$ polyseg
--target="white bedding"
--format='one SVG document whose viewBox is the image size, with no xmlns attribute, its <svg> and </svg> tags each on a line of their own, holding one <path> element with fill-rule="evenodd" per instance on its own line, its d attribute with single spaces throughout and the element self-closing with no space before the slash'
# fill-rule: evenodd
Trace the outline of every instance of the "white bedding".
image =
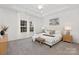
<svg viewBox="0 0 79 59">
<path fill-rule="evenodd" d="M 51 46 L 55 44 L 60 41 L 61 41 L 61 33 L 58 33 L 54 34 L 54 37 L 42 35 L 46 33 L 41 33 L 39 34 L 34 34 L 32 37 L 34 42 L 36 37 L 37 38 L 40 37 L 45 39 L 45 42 L 43 43 L 50 45 Z"/>
</svg>

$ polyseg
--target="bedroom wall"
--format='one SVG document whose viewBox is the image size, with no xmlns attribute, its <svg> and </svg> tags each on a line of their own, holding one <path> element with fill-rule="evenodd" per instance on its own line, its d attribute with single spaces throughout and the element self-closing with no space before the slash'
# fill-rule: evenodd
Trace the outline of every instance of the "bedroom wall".
<svg viewBox="0 0 79 59">
<path fill-rule="evenodd" d="M 11 40 L 13 40 L 17 38 L 16 34 L 17 36 L 17 29 L 16 31 L 18 23 L 16 22 L 18 22 L 17 18 L 18 20 L 16 12 L 9 10 L 5 8 L 4 10 L 4 8 L 0 8 L 0 25 L 7 25 L 8 27 L 8 32 L 7 30 L 8 35 L 8 39 Z"/>
<path fill-rule="evenodd" d="M 29 21 L 27 22 L 32 21 L 33 21 L 34 27 L 35 32 L 39 32 L 40 28 L 40 23 L 41 21 L 39 20 L 41 19 L 35 16 L 33 16 L 27 13 L 25 13 L 18 11 L 13 10 L 6 8 L 0 8 L 0 25 L 7 25 L 9 27 L 7 32 L 8 34 L 8 39 L 9 41 L 14 40 L 25 38 L 27 38 L 33 35 L 33 33 L 30 33 L 29 30 L 29 22 L 28 24 L 27 28 L 28 26 L 28 31 L 25 33 L 21 33 L 20 31 L 20 27 L 19 29 L 20 25 L 20 20 L 23 19 Z"/>
<path fill-rule="evenodd" d="M 18 36 L 17 37 L 18 39 L 30 37 L 35 33 L 41 32 L 40 31 L 41 23 L 40 18 L 39 18 L 35 16 L 30 15 L 22 12 L 19 12 L 17 13 L 19 21 L 18 23 L 18 27 L 21 27 L 20 26 L 20 21 L 21 19 L 26 20 L 27 20 L 27 32 L 23 33 L 21 33 L 19 28 L 18 29 L 19 33 L 18 31 Z M 33 21 L 32 22 L 34 26 L 34 32 L 30 32 L 29 29 L 29 21 Z"/>
<path fill-rule="evenodd" d="M 45 18 L 44 16 L 44 21 L 43 25 L 46 25 L 44 26 L 49 27 L 49 19 L 58 18 L 59 18 L 60 25 L 58 25 L 56 30 L 62 30 L 63 29 L 65 25 L 70 25 L 72 29 L 72 33 L 74 40 L 73 38 L 73 42 L 79 43 L 79 8 L 70 8 L 68 9 L 54 13 L 51 14 L 46 16 Z"/>
</svg>

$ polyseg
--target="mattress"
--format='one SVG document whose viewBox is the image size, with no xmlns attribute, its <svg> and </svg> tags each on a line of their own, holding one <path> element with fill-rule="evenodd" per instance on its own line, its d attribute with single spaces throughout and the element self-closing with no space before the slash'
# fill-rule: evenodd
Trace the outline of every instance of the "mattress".
<svg viewBox="0 0 79 59">
<path fill-rule="evenodd" d="M 61 34 L 60 33 L 56 34 L 53 35 L 55 36 L 50 36 L 42 35 L 45 33 L 42 33 L 38 34 L 34 34 L 36 35 L 32 36 L 34 42 L 36 37 L 37 38 L 40 37 L 46 40 L 45 41 L 44 43 L 50 45 L 51 46 L 55 44 L 60 41 L 61 41 Z"/>
</svg>

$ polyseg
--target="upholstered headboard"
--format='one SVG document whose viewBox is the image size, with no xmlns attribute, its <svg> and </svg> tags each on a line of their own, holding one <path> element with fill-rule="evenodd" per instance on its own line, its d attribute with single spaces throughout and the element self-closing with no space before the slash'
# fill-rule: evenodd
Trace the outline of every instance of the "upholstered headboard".
<svg viewBox="0 0 79 59">
<path fill-rule="evenodd" d="M 61 30 L 60 26 L 50 26 L 45 29 L 45 33 L 50 34 L 61 33 L 62 33 L 62 28 Z"/>
</svg>

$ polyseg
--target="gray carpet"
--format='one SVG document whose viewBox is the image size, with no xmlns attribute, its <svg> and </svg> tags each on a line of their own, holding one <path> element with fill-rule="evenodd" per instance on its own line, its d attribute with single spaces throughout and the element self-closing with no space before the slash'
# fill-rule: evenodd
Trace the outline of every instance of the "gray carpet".
<svg viewBox="0 0 79 59">
<path fill-rule="evenodd" d="M 42 44 L 37 43 L 39 42 L 32 42 L 32 38 L 28 38 L 30 39 L 25 39 L 17 40 L 9 42 L 8 48 L 8 52 L 7 55 L 75 55 L 79 54 L 79 45 L 77 44 L 75 44 L 63 42 L 62 41 L 58 43 L 51 48 L 49 48 L 49 46 Z"/>
</svg>

